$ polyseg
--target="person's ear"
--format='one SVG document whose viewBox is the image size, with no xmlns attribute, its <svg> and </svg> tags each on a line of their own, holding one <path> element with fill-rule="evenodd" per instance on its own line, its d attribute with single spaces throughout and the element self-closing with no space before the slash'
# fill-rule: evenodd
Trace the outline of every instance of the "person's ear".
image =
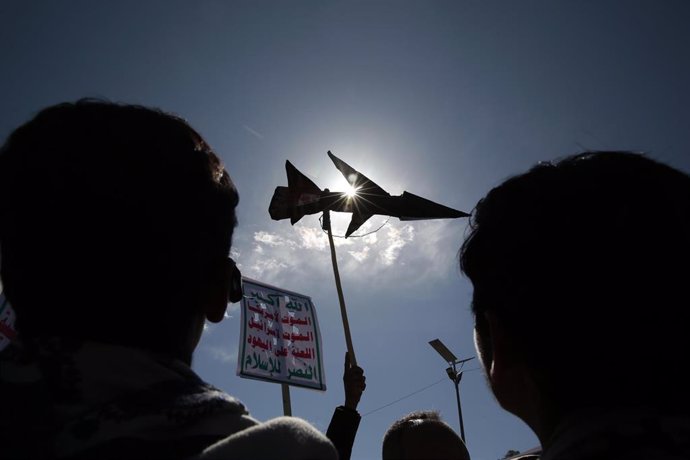
<svg viewBox="0 0 690 460">
<path fill-rule="evenodd" d="M 513 380 L 513 373 L 516 367 L 514 344 L 510 338 L 501 318 L 491 311 L 483 312 L 483 326 L 486 330 L 483 335 L 484 345 L 484 352 L 482 357 L 485 361 L 486 371 L 493 388 L 511 387 L 509 381 Z"/>
<path fill-rule="evenodd" d="M 491 331 L 489 325 L 487 317 L 485 313 L 475 313 L 474 336 L 474 342 L 478 357 L 484 371 L 487 376 L 492 365 L 493 356 L 492 349 Z"/>
<path fill-rule="evenodd" d="M 214 290 L 213 294 L 208 296 L 208 300 L 205 302 L 204 313 L 208 321 L 214 323 L 220 322 L 224 318 L 227 307 L 227 286 L 217 286 Z"/>
<path fill-rule="evenodd" d="M 209 298 L 205 304 L 204 312 L 207 319 L 213 323 L 219 323 L 224 317 L 228 303 L 234 303 L 240 301 L 243 295 L 242 290 L 242 276 L 234 261 L 228 257 L 224 263 L 218 267 L 219 273 L 217 278 L 212 276 L 212 279 L 220 280 L 209 287 Z"/>
<path fill-rule="evenodd" d="M 527 378 L 529 374 L 520 345 L 512 339 L 512 332 L 501 318 L 491 311 L 483 313 L 483 326 L 486 330 L 482 332 L 478 338 L 478 342 L 485 341 L 482 345 L 483 352 L 480 350 L 489 382 L 496 398 L 503 408 L 517 415 L 522 402 L 527 398 L 528 386 Z"/>
<path fill-rule="evenodd" d="M 486 348 L 489 352 L 485 364 L 485 370 L 493 393 L 499 403 L 504 409 L 522 419 L 539 435 L 544 423 L 544 408 L 549 406 L 548 401 L 538 383 L 535 372 L 529 361 L 528 356 L 519 335 L 513 335 L 526 333 L 512 327 L 493 312 L 486 312 L 484 318 L 487 332 L 482 335 L 481 339 L 488 341 Z"/>
<path fill-rule="evenodd" d="M 243 298 L 242 281 L 242 276 L 240 270 L 237 268 L 236 264 L 232 258 L 227 259 L 228 264 L 228 268 L 229 272 L 227 276 L 228 282 L 228 302 L 233 303 L 239 302 Z"/>
</svg>

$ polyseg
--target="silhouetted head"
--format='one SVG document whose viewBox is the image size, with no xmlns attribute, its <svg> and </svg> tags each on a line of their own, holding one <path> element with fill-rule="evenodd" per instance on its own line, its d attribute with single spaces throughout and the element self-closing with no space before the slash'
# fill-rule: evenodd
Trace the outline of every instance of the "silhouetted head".
<svg viewBox="0 0 690 460">
<path fill-rule="evenodd" d="M 50 106 L 12 133 L 0 152 L 0 241 L 3 287 L 17 314 L 17 328 L 23 336 L 63 336 L 97 340 L 170 352 L 187 358 L 196 343 L 200 312 L 210 314 L 209 320 L 220 320 L 222 313 L 210 313 L 210 303 L 217 305 L 227 284 L 226 279 L 238 194 L 222 163 L 198 133 L 181 118 L 156 109 L 91 100 Z"/>
<path fill-rule="evenodd" d="M 448 424 L 444 422 L 436 411 L 415 411 L 395 421 L 384 435 L 382 450 L 382 460 L 469 460 L 469 454 L 463 441 Z"/>
<path fill-rule="evenodd" d="M 592 152 L 575 155 L 553 163 L 540 163 L 526 173 L 512 178 L 490 191 L 476 206 L 470 224 L 470 231 L 460 251 L 460 267 L 472 282 L 477 345 L 496 395 L 506 409 L 516 412 L 515 404 L 524 404 L 525 394 L 520 395 L 512 364 L 520 362 L 534 381 L 539 400 L 553 411 L 552 417 L 575 408 L 589 406 L 625 407 L 633 405 L 687 406 L 688 380 L 684 377 L 689 345 L 686 320 L 690 297 L 687 285 L 690 275 L 690 176 L 638 153 L 623 152 Z"/>
</svg>

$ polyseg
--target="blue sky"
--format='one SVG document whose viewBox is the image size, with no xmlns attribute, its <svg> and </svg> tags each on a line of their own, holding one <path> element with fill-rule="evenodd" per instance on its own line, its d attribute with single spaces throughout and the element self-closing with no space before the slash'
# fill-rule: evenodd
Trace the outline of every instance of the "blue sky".
<svg viewBox="0 0 690 460">
<path fill-rule="evenodd" d="M 490 188 L 536 163 L 587 149 L 626 149 L 648 152 L 653 157 L 690 172 L 690 50 L 690 4 L 684 1 L 346 1 L 55 1 L 1 1 L 0 6 L 0 141 L 44 106 L 88 96 L 160 107 L 185 117 L 221 155 L 242 196 L 233 252 L 244 275 L 310 296 L 317 306 L 324 346 L 327 392 L 292 389 L 293 412 L 325 430 L 334 407 L 343 402 L 341 375 L 345 345 L 326 237 L 319 229 L 317 216 L 308 216 L 295 225 L 270 220 L 267 208 L 275 186 L 286 185 L 284 162 L 288 159 L 319 186 L 341 191 L 346 184 L 325 153 L 330 150 L 395 196 L 405 190 L 467 212 Z M 368 382 L 359 409 L 363 416 L 352 459 L 379 459 L 382 435 L 393 420 L 415 409 L 437 409 L 452 426 L 459 430 L 454 390 L 441 359 L 427 342 L 438 337 L 460 357 L 473 357 L 470 283 L 459 274 L 456 258 L 466 227 L 466 220 L 401 222 L 393 217 L 378 232 L 363 238 L 335 239 L 355 350 Z M 258 420 L 282 414 L 280 387 L 273 384 L 237 378 L 235 371 L 239 334 L 239 312 L 234 306 L 223 323 L 209 326 L 196 353 L 194 367 L 202 377 L 241 399 Z M 517 419 L 498 407 L 473 359 L 460 385 L 467 445 L 474 460 L 498 460 L 508 449 L 525 450 L 537 445 L 536 437 Z M 344 234 L 349 217 L 334 218 L 335 234 Z M 376 217 L 362 231 L 377 229 L 386 219 Z M 641 210 L 641 218 L 653 218 L 653 210 Z"/>
</svg>

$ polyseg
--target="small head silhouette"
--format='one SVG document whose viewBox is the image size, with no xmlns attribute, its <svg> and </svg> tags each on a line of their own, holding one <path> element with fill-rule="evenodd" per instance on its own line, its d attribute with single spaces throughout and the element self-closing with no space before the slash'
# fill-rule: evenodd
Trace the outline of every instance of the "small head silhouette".
<svg viewBox="0 0 690 460">
<path fill-rule="evenodd" d="M 437 411 L 415 411 L 395 421 L 387 431 L 384 437 L 382 449 L 382 460 L 411 460 L 416 459 L 423 460 L 469 460 L 469 454 L 463 441 L 448 424 L 444 422 Z"/>
</svg>

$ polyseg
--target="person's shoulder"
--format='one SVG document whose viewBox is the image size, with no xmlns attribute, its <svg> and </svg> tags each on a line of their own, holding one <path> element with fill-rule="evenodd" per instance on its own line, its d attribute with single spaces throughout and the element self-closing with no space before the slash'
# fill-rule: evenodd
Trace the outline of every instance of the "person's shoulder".
<svg viewBox="0 0 690 460">
<path fill-rule="evenodd" d="M 279 457 L 284 460 L 337 460 L 338 455 L 333 445 L 327 437 L 306 421 L 295 417 L 278 417 L 243 430 L 229 436 L 204 450 L 195 460 L 274 459 Z"/>
</svg>

